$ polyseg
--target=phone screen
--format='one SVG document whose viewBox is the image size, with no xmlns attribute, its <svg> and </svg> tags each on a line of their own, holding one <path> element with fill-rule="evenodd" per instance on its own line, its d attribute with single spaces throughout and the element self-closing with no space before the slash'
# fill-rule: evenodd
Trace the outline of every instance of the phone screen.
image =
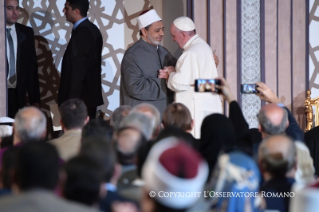
<svg viewBox="0 0 319 212">
<path fill-rule="evenodd" d="M 255 84 L 242 84 L 241 87 L 241 93 L 244 94 L 253 94 L 258 93 L 257 89 L 255 88 L 259 87 Z"/>
<path fill-rule="evenodd" d="M 219 84 L 221 83 L 220 80 L 210 79 L 199 79 L 195 80 L 195 92 L 220 92 L 218 91 L 220 90 L 216 89 L 215 84 Z"/>
</svg>

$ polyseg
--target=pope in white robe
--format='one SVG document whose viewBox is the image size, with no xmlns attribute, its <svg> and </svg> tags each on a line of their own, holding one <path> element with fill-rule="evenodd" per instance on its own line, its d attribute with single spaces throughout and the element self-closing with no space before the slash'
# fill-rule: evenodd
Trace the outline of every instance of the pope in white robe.
<svg viewBox="0 0 319 212">
<path fill-rule="evenodd" d="M 200 130 L 203 119 L 208 115 L 215 113 L 222 113 L 222 106 L 220 96 L 211 92 L 204 93 L 194 92 L 194 84 L 196 79 L 214 79 L 218 76 L 211 48 L 205 41 L 196 34 L 194 21 L 186 17 L 181 17 L 176 19 L 171 26 L 171 33 L 174 41 L 179 44 L 180 48 L 184 49 L 183 53 L 178 60 L 175 69 L 171 66 L 167 67 L 160 71 L 159 78 L 166 77 L 168 88 L 175 92 L 175 102 L 182 103 L 189 109 L 194 121 L 194 127 L 192 133 L 195 138 L 200 138 Z"/>
</svg>

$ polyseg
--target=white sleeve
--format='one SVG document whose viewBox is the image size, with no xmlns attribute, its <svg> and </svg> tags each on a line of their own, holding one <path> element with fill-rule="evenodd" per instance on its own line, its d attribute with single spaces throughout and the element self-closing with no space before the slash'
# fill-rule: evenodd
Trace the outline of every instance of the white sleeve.
<svg viewBox="0 0 319 212">
<path fill-rule="evenodd" d="M 194 84 L 194 80 L 197 78 L 199 70 L 199 66 L 197 58 L 195 54 L 191 52 L 185 52 L 178 60 L 176 66 L 176 72 L 172 72 L 169 77 L 168 82 L 167 84 L 170 89 L 176 92 L 188 90 L 189 86 Z"/>
</svg>

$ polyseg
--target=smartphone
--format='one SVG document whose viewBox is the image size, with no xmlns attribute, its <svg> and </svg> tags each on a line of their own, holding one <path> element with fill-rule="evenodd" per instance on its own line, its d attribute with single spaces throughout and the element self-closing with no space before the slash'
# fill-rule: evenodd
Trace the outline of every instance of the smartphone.
<svg viewBox="0 0 319 212">
<path fill-rule="evenodd" d="M 215 87 L 215 84 L 220 85 L 221 85 L 221 81 L 220 80 L 212 79 L 196 79 L 195 82 L 195 92 L 214 92 L 218 93 L 221 91 Z"/>
<path fill-rule="evenodd" d="M 255 84 L 241 84 L 241 94 L 253 94 L 258 93 L 257 89 L 255 88 L 259 87 Z"/>
</svg>

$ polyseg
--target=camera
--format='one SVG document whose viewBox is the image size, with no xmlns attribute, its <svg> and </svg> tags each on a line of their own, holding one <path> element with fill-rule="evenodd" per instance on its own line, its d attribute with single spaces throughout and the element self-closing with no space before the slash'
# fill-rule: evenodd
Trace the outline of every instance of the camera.
<svg viewBox="0 0 319 212">
<path fill-rule="evenodd" d="M 256 88 L 259 86 L 255 84 L 241 84 L 241 94 L 253 94 L 258 93 L 258 90 Z"/>
<path fill-rule="evenodd" d="M 221 81 L 220 80 L 212 79 L 196 79 L 195 82 L 195 92 L 213 92 L 220 93 L 220 90 L 215 87 L 215 84 L 220 85 L 221 85 Z"/>
</svg>

